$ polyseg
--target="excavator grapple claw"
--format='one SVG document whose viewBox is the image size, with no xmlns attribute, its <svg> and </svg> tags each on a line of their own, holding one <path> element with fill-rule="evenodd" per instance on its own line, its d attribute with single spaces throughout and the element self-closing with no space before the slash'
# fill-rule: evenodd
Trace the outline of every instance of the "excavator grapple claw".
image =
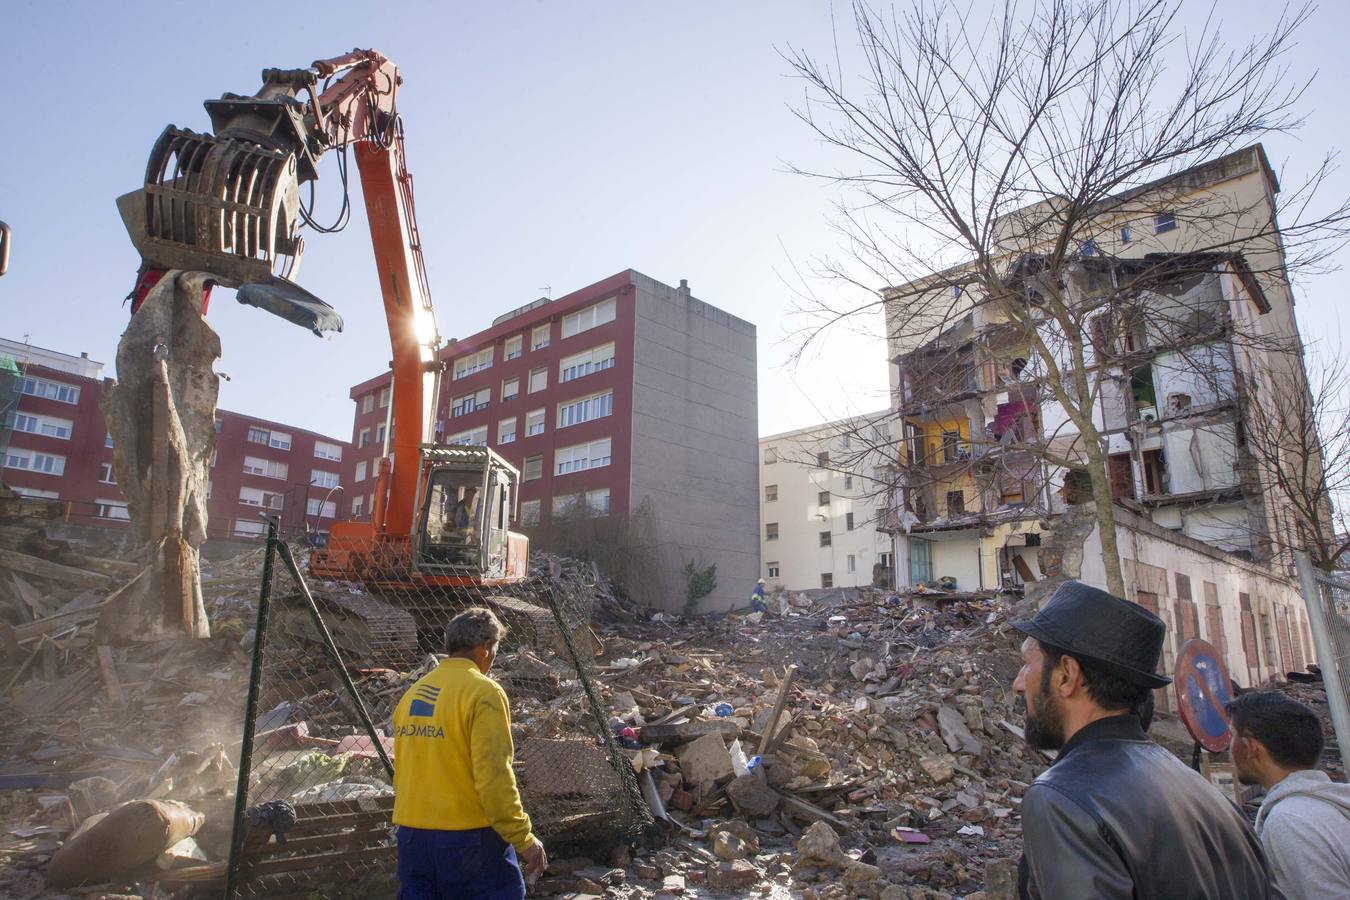
<svg viewBox="0 0 1350 900">
<path fill-rule="evenodd" d="M 161 134 L 148 160 L 144 188 L 119 199 L 119 206 L 133 243 L 149 267 L 210 272 L 225 286 L 270 282 L 274 275 L 284 276 L 294 268 L 302 245 L 298 237 L 299 198 L 296 156 L 245 140 L 202 134 L 170 126 Z"/>
</svg>

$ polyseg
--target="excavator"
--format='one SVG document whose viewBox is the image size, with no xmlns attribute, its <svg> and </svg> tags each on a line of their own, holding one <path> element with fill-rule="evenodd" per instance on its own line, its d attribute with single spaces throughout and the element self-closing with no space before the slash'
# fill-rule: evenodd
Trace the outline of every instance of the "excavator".
<svg viewBox="0 0 1350 900">
<path fill-rule="evenodd" d="M 261 89 L 249 96 L 229 93 L 205 103 L 212 134 L 168 126 L 152 148 L 142 189 L 119 198 L 118 206 L 142 262 L 132 295 L 132 312 L 167 269 L 207 271 L 219 286 L 236 288 L 239 302 L 267 310 L 320 335 L 342 329 L 341 317 L 327 304 L 293 281 L 303 252 L 302 225 L 319 232 L 336 230 L 314 222 L 311 210 L 319 160 L 327 152 L 336 152 L 347 214 L 347 152 L 353 153 L 364 199 L 392 352 L 391 415 L 369 520 L 334 522 L 326 546 L 313 551 L 308 562 L 311 577 L 361 584 L 382 602 L 361 598 L 338 601 L 359 617 L 381 619 L 385 640 L 406 641 L 418 623 L 388 608 L 417 606 L 400 599 L 438 597 L 450 605 L 457 598 L 521 582 L 528 572 L 528 538 L 509 529 L 517 513 L 519 471 L 489 448 L 435 443 L 435 410 L 444 365 L 416 221 L 412 178 L 406 166 L 403 126 L 396 102 L 402 79 L 395 64 L 375 50 L 356 50 L 300 69 L 263 69 Z M 309 207 L 301 199 L 304 185 L 309 185 Z"/>
</svg>

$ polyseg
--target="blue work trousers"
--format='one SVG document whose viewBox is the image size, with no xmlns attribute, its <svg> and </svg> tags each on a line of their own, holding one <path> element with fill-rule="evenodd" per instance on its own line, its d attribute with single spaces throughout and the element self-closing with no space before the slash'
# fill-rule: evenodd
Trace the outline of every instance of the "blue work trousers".
<svg viewBox="0 0 1350 900">
<path fill-rule="evenodd" d="M 398 826 L 398 874 L 400 882 L 399 900 L 521 900 L 525 895 L 525 884 L 515 850 L 491 828 L 458 831 L 423 829 Z"/>
</svg>

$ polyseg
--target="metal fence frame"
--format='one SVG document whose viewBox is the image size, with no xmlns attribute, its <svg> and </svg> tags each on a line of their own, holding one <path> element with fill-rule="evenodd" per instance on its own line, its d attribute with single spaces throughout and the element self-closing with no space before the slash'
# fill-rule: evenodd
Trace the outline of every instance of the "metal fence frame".
<svg viewBox="0 0 1350 900">
<path fill-rule="evenodd" d="M 280 535 L 276 519 L 269 519 L 264 555 L 240 749 L 229 857 L 225 874 L 225 898 L 258 895 L 255 851 L 260 835 L 253 808 L 260 780 L 265 781 L 273 761 L 259 745 L 269 734 L 258 730 L 259 718 L 267 707 L 266 695 L 286 681 L 275 665 L 279 654 L 284 659 L 300 626 L 314 651 L 306 654 L 309 675 L 323 668 L 338 677 L 334 685 L 351 714 L 341 723 L 353 735 L 364 735 L 379 758 L 370 762 L 379 766 L 392 784 L 393 765 L 383 743 L 369 697 L 353 678 L 348 665 L 356 665 L 340 636 L 331 631 L 321 607 L 330 602 L 325 583 L 316 582 L 317 599 L 291 548 Z M 588 664 L 569 632 L 576 623 L 565 620 L 566 591 L 550 581 L 534 593 L 533 613 L 557 627 L 556 661 L 575 674 L 579 721 L 570 739 L 580 738 L 606 761 L 597 763 L 616 778 L 617 796 L 609 799 L 612 810 L 587 814 L 602 820 L 625 840 L 633 840 L 651 821 L 630 762 L 618 746 L 588 672 Z M 393 860 L 392 822 L 383 817 L 371 825 L 381 836 L 356 855 L 371 860 L 376 852 Z M 581 773 L 565 769 L 557 775 L 570 786 L 582 784 Z M 364 867 L 372 872 L 389 868 L 382 861 Z M 517 761 L 529 741 L 517 743 Z M 445 604 L 443 614 L 452 615 L 455 607 Z M 538 832 L 541 820 L 530 810 Z M 301 806 L 297 805 L 291 815 L 292 823 Z M 504 597 L 483 598 L 505 603 Z M 528 783 L 522 783 L 523 800 Z"/>
<path fill-rule="evenodd" d="M 1307 553 L 1296 550 L 1294 557 L 1325 688 L 1334 729 L 1343 767 L 1350 765 L 1350 706 L 1347 701 L 1350 690 L 1350 577 L 1341 577 L 1314 567 Z"/>
</svg>

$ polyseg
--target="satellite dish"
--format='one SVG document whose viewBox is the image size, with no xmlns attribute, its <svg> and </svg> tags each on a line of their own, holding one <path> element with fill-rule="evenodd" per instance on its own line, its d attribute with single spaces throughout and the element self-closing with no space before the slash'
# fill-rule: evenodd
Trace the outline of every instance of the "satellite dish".
<svg viewBox="0 0 1350 900">
<path fill-rule="evenodd" d="M 1225 706 L 1233 699 L 1230 677 L 1222 656 L 1217 649 L 1204 640 L 1193 639 L 1186 642 L 1176 666 L 1173 683 L 1176 693 L 1180 719 L 1198 745 L 1211 752 L 1227 751 L 1231 743 L 1230 720 Z"/>
</svg>

